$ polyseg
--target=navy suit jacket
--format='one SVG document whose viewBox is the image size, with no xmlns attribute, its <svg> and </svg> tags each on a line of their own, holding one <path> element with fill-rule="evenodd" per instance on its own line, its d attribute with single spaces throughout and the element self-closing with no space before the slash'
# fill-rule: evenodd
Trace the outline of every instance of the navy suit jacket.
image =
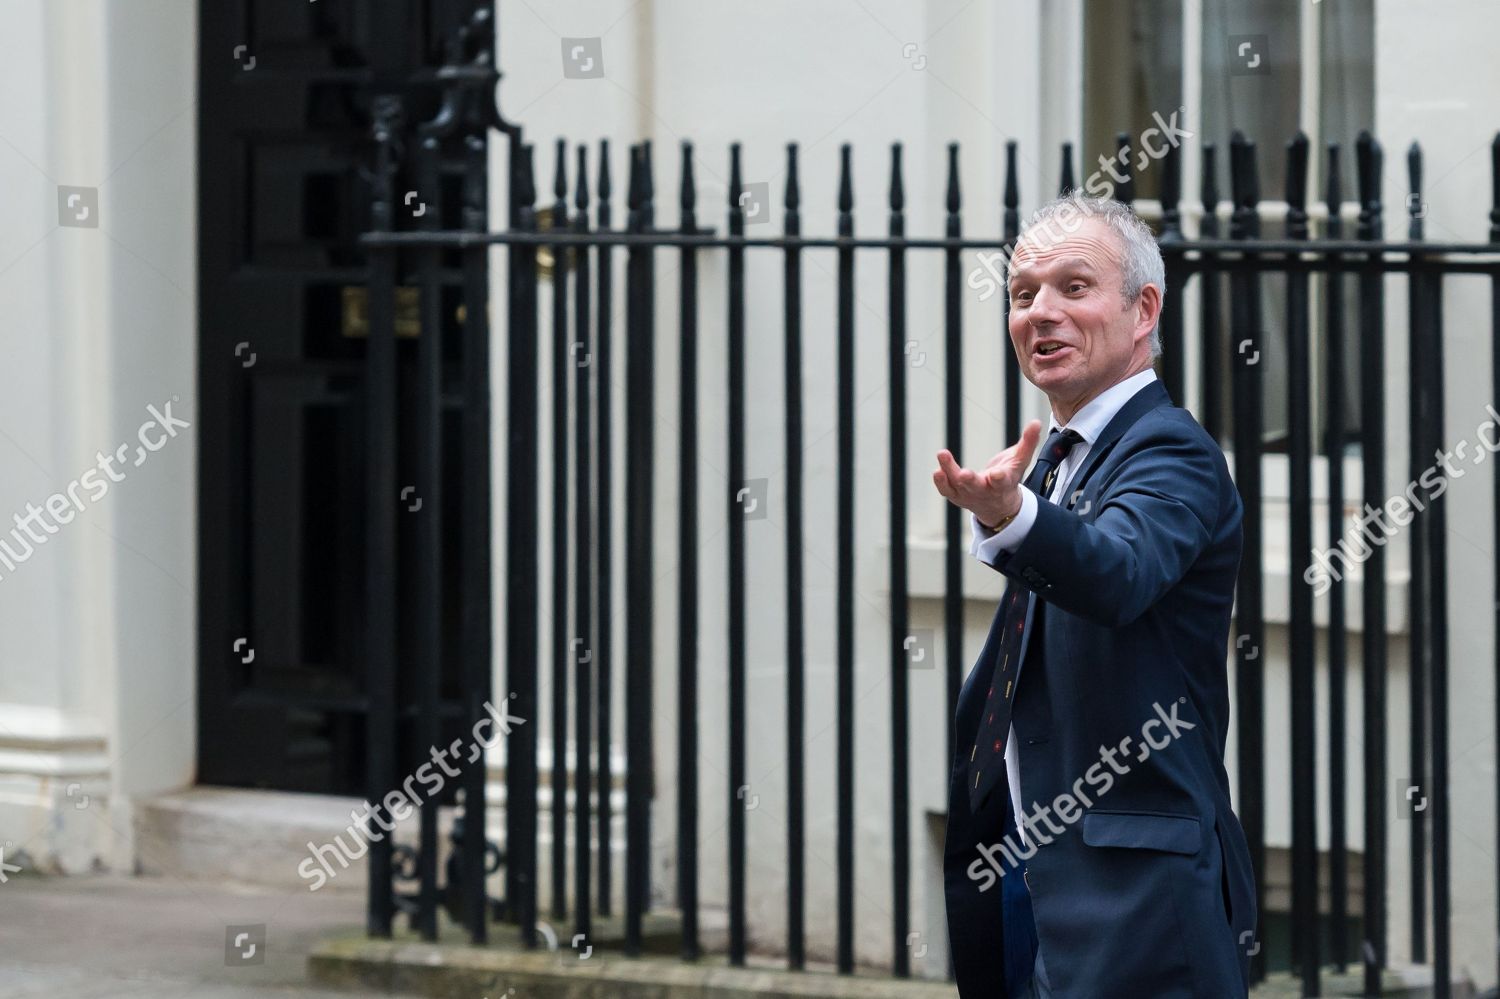
<svg viewBox="0 0 1500 999">
<path fill-rule="evenodd" d="M 1127 401 L 1095 441 L 1058 505 L 1041 499 L 1034 524 L 1017 549 L 1002 554 L 994 567 L 1012 581 L 1006 593 L 1035 591 L 1038 601 L 1012 711 L 1025 816 L 1039 803 L 1050 810 L 1030 826 L 1030 845 L 1014 844 L 1025 862 L 1038 939 L 1053 994 L 1060 999 L 1227 999 L 1246 996 L 1257 914 L 1249 849 L 1232 806 L 1223 759 L 1228 728 L 1227 637 L 1242 544 L 1242 504 L 1218 444 L 1153 380 Z M 1003 778 L 974 816 L 967 794 L 967 762 L 993 671 L 999 617 L 959 696 L 945 848 L 945 884 L 950 940 L 960 995 L 966 999 L 1005 999 L 997 844 L 1010 793 Z"/>
</svg>

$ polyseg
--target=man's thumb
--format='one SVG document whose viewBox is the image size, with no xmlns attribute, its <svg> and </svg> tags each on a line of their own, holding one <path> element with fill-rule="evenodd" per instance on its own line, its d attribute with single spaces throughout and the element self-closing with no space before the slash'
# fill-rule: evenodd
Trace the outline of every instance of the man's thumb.
<svg viewBox="0 0 1500 999">
<path fill-rule="evenodd" d="M 1017 457 L 1020 470 L 1029 468 L 1038 445 L 1042 423 L 1034 418 L 1023 428 L 1023 432 L 1017 447 Z"/>
</svg>

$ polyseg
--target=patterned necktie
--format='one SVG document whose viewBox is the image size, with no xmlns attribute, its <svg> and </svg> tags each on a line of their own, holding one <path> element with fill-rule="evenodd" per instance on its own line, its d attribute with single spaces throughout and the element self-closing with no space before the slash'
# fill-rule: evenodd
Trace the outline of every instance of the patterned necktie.
<svg viewBox="0 0 1500 999">
<path fill-rule="evenodd" d="M 1009 731 L 1013 699 L 1020 669 L 1019 657 L 1030 599 L 1023 603 L 1020 598 L 1023 592 L 1031 593 L 1025 586 L 1013 581 L 1003 599 L 1003 625 L 1000 632 L 997 659 L 968 767 L 971 814 L 976 814 L 1004 769 L 1004 741 Z M 1058 466 L 1083 438 L 1074 429 L 1054 430 L 1023 485 L 1039 493 L 1044 503 L 1050 497 Z"/>
</svg>

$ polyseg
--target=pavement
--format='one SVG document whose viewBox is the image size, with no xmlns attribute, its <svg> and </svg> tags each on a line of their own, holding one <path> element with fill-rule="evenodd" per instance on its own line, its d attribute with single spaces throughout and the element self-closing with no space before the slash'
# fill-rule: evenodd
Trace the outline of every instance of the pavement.
<svg viewBox="0 0 1500 999">
<path fill-rule="evenodd" d="M 12 874 L 0 884 L 0 999 L 332 999 L 376 995 L 419 999 L 415 993 L 385 991 L 368 983 L 383 980 L 355 970 L 322 976 L 329 981 L 349 980 L 351 990 L 309 984 L 308 958 L 315 950 L 326 965 L 330 952 L 390 949 L 378 960 L 462 971 L 485 970 L 486 987 L 498 980 L 492 967 L 477 970 L 474 963 L 507 958 L 497 948 L 439 947 L 364 939 L 364 892 L 265 887 L 164 877 L 87 876 L 57 877 Z M 613 971 L 641 978 L 642 995 L 662 996 L 671 981 L 697 995 L 703 983 L 676 980 L 693 975 L 752 975 L 759 995 L 775 994 L 763 972 L 688 966 L 673 959 L 620 961 Z M 1291 976 L 1279 973 L 1252 992 L 1256 999 L 1280 999 L 1301 994 Z M 499 979 L 512 979 L 520 971 L 542 976 L 557 971 L 558 954 L 520 955 L 536 967 L 503 967 Z M 841 996 L 899 983 L 852 980 L 826 974 L 827 995 Z M 1387 973 L 1387 995 L 1430 995 L 1430 974 L 1424 983 Z M 1360 995 L 1356 975 L 1328 976 L 1324 996 Z M 502 996 L 516 991 L 484 987 L 476 977 L 443 994 Z M 582 975 L 574 962 L 565 984 L 576 987 L 604 972 L 605 957 Z M 788 976 L 790 994 L 809 995 L 809 976 Z M 931 983 L 904 983 L 906 989 L 948 991 Z M 393 977 L 396 987 L 409 987 L 422 976 Z M 559 995 L 576 994 L 550 980 L 548 990 Z M 462 934 L 454 934 L 445 944 L 462 944 Z M 1454 996 L 1473 996 L 1472 989 L 1460 988 Z"/>
<path fill-rule="evenodd" d="M 340 999 L 371 994 L 315 988 L 307 984 L 308 951 L 328 937 L 362 932 L 364 893 L 275 889 L 164 878 L 111 876 L 55 877 L 10 875 L 0 887 L 0 998 L 111 999 Z"/>
</svg>

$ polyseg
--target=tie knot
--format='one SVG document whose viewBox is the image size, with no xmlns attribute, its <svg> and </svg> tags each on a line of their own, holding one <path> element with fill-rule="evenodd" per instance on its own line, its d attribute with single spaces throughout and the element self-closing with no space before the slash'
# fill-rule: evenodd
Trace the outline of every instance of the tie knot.
<svg viewBox="0 0 1500 999">
<path fill-rule="evenodd" d="M 1082 442 L 1083 438 L 1076 430 L 1070 428 L 1062 430 L 1055 430 L 1049 438 L 1043 452 L 1049 462 L 1054 465 L 1058 464 L 1065 458 L 1075 445 Z"/>
</svg>

